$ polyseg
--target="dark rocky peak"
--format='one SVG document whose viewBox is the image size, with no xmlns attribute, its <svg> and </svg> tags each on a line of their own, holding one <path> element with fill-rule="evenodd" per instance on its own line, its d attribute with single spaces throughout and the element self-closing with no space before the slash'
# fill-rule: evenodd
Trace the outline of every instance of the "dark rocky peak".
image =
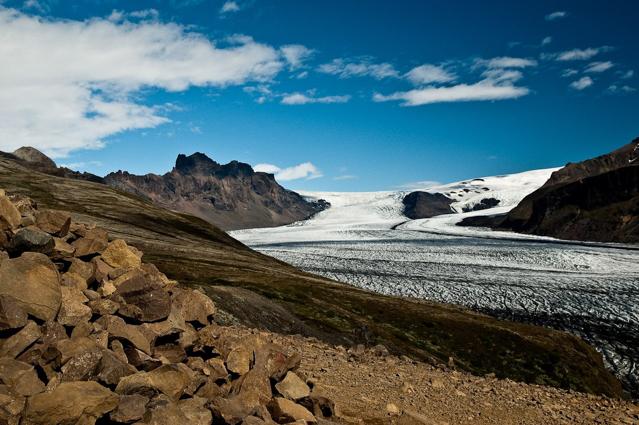
<svg viewBox="0 0 639 425">
<path fill-rule="evenodd" d="M 32 147 L 21 147 L 13 152 L 13 155 L 22 160 L 28 163 L 40 166 L 41 167 L 54 169 L 58 167 L 55 162 L 47 156 L 38 150 Z"/>
<path fill-rule="evenodd" d="M 224 165 L 222 165 L 216 174 L 220 177 L 233 176 L 251 176 L 255 173 L 252 167 L 248 164 L 234 160 Z"/>
<path fill-rule="evenodd" d="M 177 158 L 174 170 L 182 174 L 213 174 L 221 167 L 220 164 L 211 159 L 207 155 L 197 152 L 187 156 L 183 154 L 179 154 Z"/>
</svg>

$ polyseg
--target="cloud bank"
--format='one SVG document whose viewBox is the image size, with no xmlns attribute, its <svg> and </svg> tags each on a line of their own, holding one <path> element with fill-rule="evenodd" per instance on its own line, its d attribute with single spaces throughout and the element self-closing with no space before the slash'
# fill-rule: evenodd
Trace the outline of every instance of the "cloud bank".
<svg viewBox="0 0 639 425">
<path fill-rule="evenodd" d="M 93 149 L 103 147 L 107 138 L 127 130 L 155 127 L 169 120 L 162 114 L 161 107 L 144 105 L 136 98 L 142 89 L 154 88 L 169 91 L 182 91 L 194 86 L 224 87 L 254 81 L 269 81 L 285 66 L 281 53 L 271 46 L 259 43 L 246 36 L 235 36 L 218 45 L 201 34 L 189 31 L 181 25 L 154 21 L 129 22 L 97 18 L 83 21 L 45 19 L 20 13 L 10 9 L 0 8 L 0 57 L 11 58 L 11 66 L 0 66 L 0 149 L 9 151 L 24 145 L 34 146 L 54 157 L 61 157 L 76 149 Z"/>
<path fill-rule="evenodd" d="M 272 164 L 264 163 L 258 164 L 253 167 L 256 172 L 263 172 L 275 175 L 276 180 L 281 181 L 288 181 L 302 179 L 310 180 L 322 177 L 323 175 L 319 169 L 315 165 L 310 162 L 306 162 L 298 165 L 285 168 L 281 168 L 278 166 Z"/>
</svg>

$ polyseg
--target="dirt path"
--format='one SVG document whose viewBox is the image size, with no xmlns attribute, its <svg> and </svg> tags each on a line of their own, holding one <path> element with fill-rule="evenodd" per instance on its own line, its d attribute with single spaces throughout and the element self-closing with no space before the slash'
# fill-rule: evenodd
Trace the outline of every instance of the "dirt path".
<svg viewBox="0 0 639 425">
<path fill-rule="evenodd" d="M 314 383 L 315 389 L 335 401 L 338 411 L 346 423 L 361 424 L 426 424 L 430 425 L 483 424 L 639 424 L 639 405 L 625 401 L 615 400 L 540 386 L 522 384 L 507 380 L 475 377 L 458 371 L 442 369 L 408 359 L 385 355 L 372 349 L 356 353 L 341 347 L 333 347 L 314 340 L 295 336 L 270 335 L 273 341 L 302 356 L 301 374 Z"/>
</svg>

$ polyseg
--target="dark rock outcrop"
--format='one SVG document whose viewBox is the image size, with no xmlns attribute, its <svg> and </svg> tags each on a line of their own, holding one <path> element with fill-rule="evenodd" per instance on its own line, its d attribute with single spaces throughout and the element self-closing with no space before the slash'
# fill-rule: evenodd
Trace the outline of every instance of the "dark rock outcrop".
<svg viewBox="0 0 639 425">
<path fill-rule="evenodd" d="M 634 243 L 639 242 L 639 159 L 639 138 L 612 153 L 574 164 L 569 164 L 552 174 L 548 182 L 539 189 L 522 200 L 520 204 L 507 214 L 498 227 L 521 232 L 556 237 L 560 239 Z"/>
<path fill-rule="evenodd" d="M 440 193 L 431 193 L 420 191 L 416 191 L 410 193 L 404 197 L 403 201 L 404 209 L 404 215 L 409 218 L 414 219 L 430 218 L 438 215 L 449 214 L 453 213 L 450 206 L 452 204 L 453 200 Z"/>
<path fill-rule="evenodd" d="M 178 211 L 195 215 L 226 230 L 245 228 L 279 226 L 306 219 L 327 207 L 325 202 L 309 202 L 297 193 L 287 190 L 278 184 L 272 174 L 254 171 L 250 165 L 236 161 L 225 164 L 219 164 L 200 152 L 188 156 L 180 154 L 172 171 L 161 176 L 153 174 L 141 176 L 131 174 L 125 171 L 111 173 L 105 177 L 105 183 L 113 187 L 145 198 L 159 205 Z"/>
<path fill-rule="evenodd" d="M 478 211 L 492 208 L 496 207 L 500 204 L 500 200 L 493 198 L 485 198 L 480 201 L 480 202 L 476 204 L 471 207 L 466 207 L 462 208 L 463 212 L 467 212 Z"/>
</svg>

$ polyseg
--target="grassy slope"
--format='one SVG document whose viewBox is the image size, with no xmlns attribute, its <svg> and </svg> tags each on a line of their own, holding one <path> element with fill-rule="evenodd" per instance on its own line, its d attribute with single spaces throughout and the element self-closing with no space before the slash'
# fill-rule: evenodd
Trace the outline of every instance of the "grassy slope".
<svg viewBox="0 0 639 425">
<path fill-rule="evenodd" d="M 0 157 L 0 188 L 27 194 L 37 201 L 40 206 L 71 211 L 78 220 L 95 223 L 109 230 L 113 237 L 121 237 L 143 250 L 147 261 L 155 263 L 162 271 L 185 284 L 199 285 L 208 289 L 223 309 L 243 317 L 246 324 L 278 331 L 299 332 L 334 343 L 350 344 L 356 342 L 382 343 L 395 353 L 445 362 L 452 356 L 457 366 L 477 374 L 494 373 L 499 377 L 611 395 L 621 395 L 621 385 L 603 366 L 600 355 L 576 337 L 548 329 L 498 320 L 453 306 L 378 295 L 305 273 L 274 259 L 252 251 L 223 232 L 198 218 L 165 210 L 140 199 L 99 184 L 50 176 L 28 170 L 8 159 Z M 276 316 L 280 305 L 299 318 L 299 326 L 282 327 L 282 317 L 272 321 L 261 311 L 249 316 L 244 311 L 256 306 L 242 303 L 243 298 L 220 296 L 214 285 L 221 285 L 246 288 L 261 295 L 260 310 L 271 308 Z"/>
</svg>

